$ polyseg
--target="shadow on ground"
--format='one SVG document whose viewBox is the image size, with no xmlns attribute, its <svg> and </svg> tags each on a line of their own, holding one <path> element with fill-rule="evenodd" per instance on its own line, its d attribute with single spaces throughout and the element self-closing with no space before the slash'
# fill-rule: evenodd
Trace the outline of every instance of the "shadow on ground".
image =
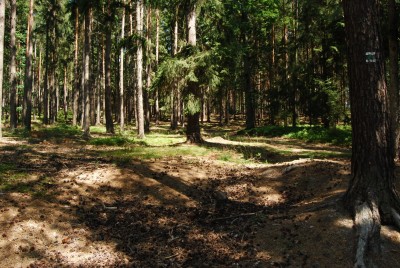
<svg viewBox="0 0 400 268">
<path fill-rule="evenodd" d="M 34 147 L 7 146 L 1 148 L 0 161 L 4 166 L 2 181 L 7 180 L 20 171 L 25 170 L 26 179 L 18 177 L 14 188 L 8 188 L 1 192 L 0 210 L 1 218 L 0 259 L 3 267 L 11 267 L 17 264 L 35 267 L 72 267 L 80 265 L 84 267 L 256 267 L 352 267 L 353 257 L 353 240 L 352 221 L 339 202 L 349 180 L 349 162 L 341 160 L 306 160 L 260 168 L 230 167 L 204 161 L 192 162 L 180 157 L 172 157 L 154 161 L 133 160 L 120 162 L 98 156 L 99 152 L 76 146 L 42 145 Z M 394 230 L 385 229 L 383 233 L 384 239 L 384 257 L 380 267 L 395 267 L 398 262 L 398 249 L 400 237 Z M 294 158 L 275 158 L 286 163 Z M 43 195 L 35 195 L 39 188 Z"/>
</svg>

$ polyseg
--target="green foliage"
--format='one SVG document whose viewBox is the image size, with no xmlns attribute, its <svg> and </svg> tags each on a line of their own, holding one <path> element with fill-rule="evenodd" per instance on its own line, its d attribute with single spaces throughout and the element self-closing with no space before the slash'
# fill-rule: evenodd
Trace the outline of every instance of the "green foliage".
<svg viewBox="0 0 400 268">
<path fill-rule="evenodd" d="M 286 134 L 285 137 L 298 139 L 303 140 L 309 142 L 318 142 L 329 143 L 337 145 L 343 145 L 350 146 L 352 138 L 351 137 L 351 131 L 350 127 L 341 127 L 333 128 L 329 129 L 321 127 L 314 127 L 310 128 L 305 128 Z"/>
<path fill-rule="evenodd" d="M 117 136 L 112 136 L 114 137 L 100 138 L 94 138 L 89 141 L 89 144 L 99 146 L 103 145 L 104 146 L 122 146 L 131 143 L 131 139 L 130 141 L 128 138 Z"/>
<path fill-rule="evenodd" d="M 201 103 L 199 99 L 197 98 L 192 94 L 188 94 L 186 97 L 186 100 L 185 113 L 188 114 L 192 115 L 198 112 L 200 112 L 201 108 Z"/>
<path fill-rule="evenodd" d="M 339 126 L 335 128 L 326 128 L 317 126 L 313 127 L 305 126 L 292 127 L 272 126 L 266 126 L 248 130 L 242 130 L 237 133 L 239 135 L 259 136 L 272 137 L 283 137 L 302 140 L 308 142 L 316 142 L 329 143 L 337 145 L 343 145 L 347 146 L 351 145 L 352 138 L 351 137 L 351 128 L 348 126 Z"/>
</svg>

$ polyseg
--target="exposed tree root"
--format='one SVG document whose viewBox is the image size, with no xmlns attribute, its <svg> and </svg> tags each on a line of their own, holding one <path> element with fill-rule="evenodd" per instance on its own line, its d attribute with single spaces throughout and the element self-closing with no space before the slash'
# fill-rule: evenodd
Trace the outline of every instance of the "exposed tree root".
<svg viewBox="0 0 400 268">
<path fill-rule="evenodd" d="M 380 249 L 380 228 L 381 228 L 379 211 L 374 201 L 370 204 L 365 202 L 355 207 L 355 216 L 354 220 L 357 231 L 357 235 L 358 239 L 357 244 L 355 264 L 354 267 L 358 268 L 371 267 L 371 260 L 367 258 L 369 252 L 375 253 L 379 253 Z"/>
</svg>

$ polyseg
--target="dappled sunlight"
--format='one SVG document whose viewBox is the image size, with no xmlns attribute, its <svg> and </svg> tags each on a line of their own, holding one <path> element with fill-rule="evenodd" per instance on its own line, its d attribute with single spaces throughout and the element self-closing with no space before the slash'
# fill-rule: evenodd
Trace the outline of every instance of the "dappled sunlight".
<svg viewBox="0 0 400 268">
<path fill-rule="evenodd" d="M 156 147 L 136 142 L 130 144 L 128 139 L 105 138 L 99 142 L 105 145 L 72 144 L 64 145 L 41 143 L 31 149 L 13 145 L 1 156 L 4 163 L 1 168 L 10 174 L 16 167 L 27 170 L 30 175 L 0 196 L 7 198 L 1 203 L 0 216 L 7 219 L 0 222 L 6 236 L 0 238 L 0 256 L 6 256 L 6 264 L 16 260 L 26 266 L 33 264 L 45 267 L 55 263 L 70 266 L 89 266 L 94 263 L 101 263 L 105 266 L 155 267 L 164 266 L 224 266 L 228 264 L 249 267 L 293 266 L 313 267 L 328 267 L 334 259 L 340 267 L 352 266 L 352 219 L 338 206 L 338 200 L 344 192 L 349 179 L 349 161 L 337 158 L 317 159 L 301 156 L 301 152 L 288 155 L 272 153 L 264 146 L 244 146 L 233 141 L 223 145 L 224 139 L 215 137 L 215 144 L 195 145 L 182 144 Z M 155 134 L 148 140 L 170 142 L 162 135 Z M 390 232 L 383 237 L 396 241 L 399 237 Z M 263 157 L 272 157 L 276 162 L 262 163 Z M 240 154 L 249 161 L 234 162 Z M 334 252 L 330 251 L 333 246 L 339 248 Z M 314 248 L 321 243 L 327 246 Z M 173 133 L 174 140 L 180 136 Z"/>
</svg>

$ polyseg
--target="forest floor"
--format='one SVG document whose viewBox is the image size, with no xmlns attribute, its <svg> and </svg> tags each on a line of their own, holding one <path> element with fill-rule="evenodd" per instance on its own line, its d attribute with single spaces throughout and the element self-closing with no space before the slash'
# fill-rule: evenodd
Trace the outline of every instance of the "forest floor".
<svg viewBox="0 0 400 268">
<path fill-rule="evenodd" d="M 51 131 L 35 130 L 29 138 L 7 137 L 0 141 L 0 267 L 353 267 L 354 235 L 352 217 L 342 207 L 340 201 L 350 179 L 349 149 L 325 144 L 306 143 L 282 138 L 256 138 L 235 136 L 237 128 L 219 128 L 209 125 L 203 129 L 206 141 L 202 146 L 184 144 L 182 135 L 171 133 L 160 127 L 148 142 L 141 142 L 104 144 L 112 138 L 102 133 L 94 133 L 97 143 L 81 140 L 79 135 L 52 135 Z M 390 226 L 383 226 L 382 231 L 382 258 L 377 267 L 400 267 L 400 233 Z"/>
</svg>

